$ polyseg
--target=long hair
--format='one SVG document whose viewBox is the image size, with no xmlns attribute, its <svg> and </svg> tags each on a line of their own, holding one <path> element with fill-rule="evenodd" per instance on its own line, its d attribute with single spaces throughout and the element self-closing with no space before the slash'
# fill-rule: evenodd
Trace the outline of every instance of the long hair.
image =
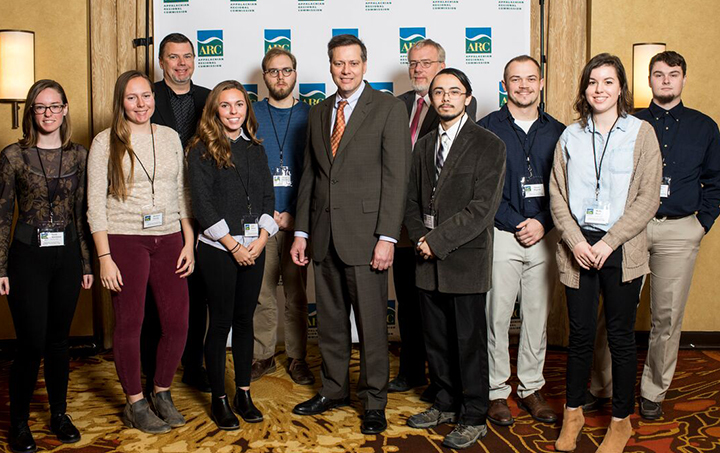
<svg viewBox="0 0 720 453">
<path fill-rule="evenodd" d="M 218 168 L 228 168 L 233 166 L 231 159 L 231 147 L 223 126 L 218 115 L 220 94 L 224 91 L 234 89 L 241 91 L 245 97 L 247 110 L 242 129 L 254 145 L 258 145 L 262 142 L 255 136 L 258 124 L 246 90 L 241 83 L 234 80 L 226 80 L 215 86 L 208 96 L 196 133 L 189 142 L 187 146 L 187 153 L 199 142 L 204 143 L 206 150 L 201 158 L 208 159 L 213 159 Z"/>
<path fill-rule="evenodd" d="M 34 83 L 29 90 L 26 99 L 24 108 L 22 124 L 23 136 L 19 143 L 22 148 L 27 148 L 36 146 L 38 139 L 38 132 L 34 117 L 33 106 L 38 95 L 44 90 L 49 88 L 55 90 L 60 96 L 63 104 L 67 107 L 68 101 L 64 89 L 58 82 L 48 79 L 43 79 Z M 61 138 L 62 148 L 68 150 L 71 146 L 71 138 L 72 130 L 69 109 L 68 112 L 64 117 L 63 122 L 59 129 Z"/>
<path fill-rule="evenodd" d="M 108 167 L 109 185 L 109 194 L 125 201 L 129 193 L 128 184 L 132 182 L 134 171 L 134 159 L 130 158 L 130 170 L 127 178 L 123 169 L 123 159 L 126 153 L 133 153 L 131 141 L 131 130 L 126 117 L 123 102 L 126 88 L 130 80 L 140 77 L 147 81 L 151 91 L 154 93 L 153 84 L 147 76 L 141 72 L 135 70 L 131 70 L 119 75 L 114 88 L 112 125 L 110 131 L 110 147 Z"/>
<path fill-rule="evenodd" d="M 617 105 L 617 111 L 619 116 L 625 117 L 631 112 L 633 103 L 633 98 L 629 88 L 626 73 L 623 65 L 621 61 L 617 56 L 606 53 L 601 53 L 592 58 L 586 65 L 583 70 L 581 77 L 577 96 L 575 101 L 574 108 L 578 115 L 578 119 L 582 127 L 586 127 L 588 123 L 588 118 L 592 113 L 592 109 L 585 96 L 585 92 L 588 86 L 591 73 L 594 69 L 603 66 L 611 66 L 615 68 L 621 89 Z"/>
</svg>

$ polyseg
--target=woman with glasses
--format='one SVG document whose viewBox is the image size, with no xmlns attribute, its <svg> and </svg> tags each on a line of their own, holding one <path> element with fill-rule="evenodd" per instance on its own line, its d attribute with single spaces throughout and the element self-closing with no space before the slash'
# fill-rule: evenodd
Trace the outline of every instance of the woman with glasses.
<svg viewBox="0 0 720 453">
<path fill-rule="evenodd" d="M 263 279 L 266 243 L 279 229 L 274 220 L 274 189 L 265 151 L 255 135 L 258 126 L 245 89 L 240 83 L 232 80 L 219 83 L 209 94 L 196 134 L 188 145 L 188 169 L 194 214 L 200 226 L 201 231 L 197 253 L 200 272 L 207 288 L 210 319 L 205 345 L 206 364 L 212 391 L 211 417 L 220 429 L 237 430 L 240 423 L 231 410 L 225 388 L 226 341 L 232 326 L 232 351 L 235 370 L 236 392 L 232 406 L 247 423 L 261 422 L 264 416 L 255 406 L 250 396 L 251 367 L 253 355 L 253 317 Z"/>
<path fill-rule="evenodd" d="M 17 452 L 36 451 L 36 446 L 28 425 L 30 403 L 36 383 L 41 360 L 45 359 L 44 373 L 51 415 L 49 428 L 63 444 L 80 441 L 80 434 L 66 413 L 69 370 L 68 337 L 81 287 L 88 290 L 93 284 L 90 255 L 85 233 L 84 198 L 87 149 L 71 141 L 71 127 L 67 97 L 61 85 L 52 80 L 40 80 L 31 87 L 26 98 L 22 125 L 24 138 L 2 150 L 0 157 L 0 294 L 7 296 L 17 338 L 17 353 L 10 372 L 10 448 Z M 18 216 L 11 245 L 10 238 L 17 199 Z"/>
<path fill-rule="evenodd" d="M 175 407 L 170 392 L 170 387 L 185 346 L 188 322 L 188 287 L 185 279 L 194 269 L 193 237 L 188 191 L 185 181 L 184 155 L 178 134 L 171 128 L 151 124 L 150 120 L 155 108 L 153 86 L 147 76 L 137 71 L 127 71 L 117 79 L 114 92 L 112 126 L 97 135 L 93 141 L 88 160 L 88 220 L 99 258 L 101 283 L 111 292 L 115 316 L 114 357 L 117 372 L 127 399 L 122 418 L 125 424 L 151 434 L 164 432 L 185 424 L 185 420 Z M 139 350 L 147 285 L 152 290 L 163 332 L 158 345 L 153 391 L 148 395 L 156 412 L 152 412 L 142 392 Z"/>
<path fill-rule="evenodd" d="M 583 406 L 593 357 L 599 296 L 603 294 L 604 312 L 612 361 L 612 418 L 605 438 L 597 451 L 603 453 L 621 453 L 632 435 L 630 416 L 634 411 L 634 393 L 637 365 L 634 327 L 643 277 L 649 270 L 645 228 L 658 209 L 662 168 L 659 146 L 653 128 L 647 123 L 628 114 L 633 105 L 624 68 L 618 57 L 604 53 L 596 56 L 588 62 L 583 71 L 575 105 L 579 120 L 564 131 L 556 147 L 549 191 L 552 217 L 562 239 L 556 252 L 561 282 L 565 285 L 570 329 L 567 366 L 566 406 L 560 435 L 555 445 L 556 451 L 573 451 L 584 424 Z"/>
</svg>

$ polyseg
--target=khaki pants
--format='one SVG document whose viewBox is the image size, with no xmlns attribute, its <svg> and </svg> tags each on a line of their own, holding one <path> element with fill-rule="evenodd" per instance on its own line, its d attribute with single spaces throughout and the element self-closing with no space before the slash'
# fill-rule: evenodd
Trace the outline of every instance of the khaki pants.
<svg viewBox="0 0 720 453">
<path fill-rule="evenodd" d="M 277 288 L 281 276 L 285 300 L 284 323 L 284 335 L 286 352 L 289 358 L 298 359 L 304 359 L 306 354 L 307 334 L 307 301 L 306 292 L 307 268 L 298 266 L 293 263 L 289 254 L 293 239 L 293 231 L 279 231 L 276 235 L 268 239 L 266 247 L 266 255 L 263 282 L 253 320 L 254 324 L 254 359 L 261 360 L 274 356 L 277 340 L 278 315 Z"/>
<path fill-rule="evenodd" d="M 553 288 L 557 277 L 557 267 L 554 256 L 557 244 L 557 236 L 553 230 L 536 244 L 531 247 L 523 247 L 511 233 L 494 229 L 492 288 L 488 293 L 486 311 L 488 327 L 488 339 L 490 390 L 490 400 L 499 399 L 507 399 L 511 392 L 511 387 L 507 382 L 511 374 L 508 331 L 516 300 L 520 299 L 520 316 L 522 320 L 518 351 L 517 372 L 520 383 L 517 390 L 519 397 L 524 398 L 541 389 L 545 382 L 543 375 L 547 339 L 546 330 Z"/>
</svg>

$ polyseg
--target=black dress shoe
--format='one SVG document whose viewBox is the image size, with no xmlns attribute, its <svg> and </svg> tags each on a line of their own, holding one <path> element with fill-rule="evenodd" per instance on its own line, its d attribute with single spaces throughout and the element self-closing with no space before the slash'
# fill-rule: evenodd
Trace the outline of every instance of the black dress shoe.
<svg viewBox="0 0 720 453">
<path fill-rule="evenodd" d="M 182 382 L 189 386 L 193 387 L 202 392 L 207 393 L 211 393 L 211 388 L 207 374 L 207 373 L 204 367 L 200 367 L 195 369 L 189 368 L 191 369 L 186 368 L 183 373 Z"/>
<path fill-rule="evenodd" d="M 424 390 L 420 397 L 421 401 L 430 403 L 434 403 L 438 392 L 440 391 L 440 387 L 435 384 L 431 382 L 429 386 Z"/>
<path fill-rule="evenodd" d="M 377 434 L 381 433 L 387 429 L 387 423 L 384 410 L 365 410 L 363 421 L 361 427 L 361 432 L 364 434 Z"/>
<path fill-rule="evenodd" d="M 410 390 L 413 388 L 421 386 L 426 384 L 427 380 L 410 380 L 403 375 L 399 375 L 388 383 L 388 392 L 390 393 L 405 392 Z"/>
<path fill-rule="evenodd" d="M 338 399 L 333 399 L 327 398 L 317 393 L 314 397 L 306 401 L 295 406 L 292 412 L 298 415 L 316 415 L 337 407 L 348 406 L 350 405 L 349 397 Z"/>
<path fill-rule="evenodd" d="M 233 412 L 228 401 L 227 394 L 223 398 L 212 398 L 211 409 L 211 417 L 218 427 L 223 430 L 235 430 L 239 429 L 239 421 Z"/>
<path fill-rule="evenodd" d="M 80 433 L 74 425 L 67 414 L 55 414 L 51 416 L 51 430 L 62 443 L 75 443 L 80 441 L 81 437 Z"/>
<path fill-rule="evenodd" d="M 250 395 L 250 390 L 244 390 L 238 387 L 234 398 L 233 405 L 234 410 L 242 417 L 245 422 L 250 423 L 257 423 L 263 421 L 263 415 L 255 406 Z"/>
<path fill-rule="evenodd" d="M 37 448 L 28 425 L 27 422 L 22 422 L 16 425 L 11 425 L 9 432 L 9 445 L 11 450 L 16 453 L 36 452 Z"/>
</svg>

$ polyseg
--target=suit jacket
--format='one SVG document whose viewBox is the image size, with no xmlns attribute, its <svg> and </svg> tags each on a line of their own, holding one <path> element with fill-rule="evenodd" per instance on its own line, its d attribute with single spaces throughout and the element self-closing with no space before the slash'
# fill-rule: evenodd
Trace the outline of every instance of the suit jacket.
<svg viewBox="0 0 720 453">
<path fill-rule="evenodd" d="M 408 184 L 407 203 L 404 223 L 414 244 L 423 236 L 437 258 L 426 260 L 418 257 L 416 268 L 416 285 L 423 290 L 454 294 L 486 293 L 491 287 L 491 277 L 493 257 L 493 227 L 495 215 L 501 201 L 505 170 L 506 155 L 504 142 L 495 135 L 471 121 L 467 121 L 452 144 L 438 180 L 433 203 L 436 211 L 436 228 L 431 230 L 424 226 L 422 214 L 429 214 L 429 206 L 435 183 L 435 148 L 438 137 L 437 128 L 416 142 Z"/>
<path fill-rule="evenodd" d="M 349 119 L 334 159 L 332 155 L 330 140 L 335 94 L 309 110 L 308 133 L 303 172 L 299 188 L 295 229 L 310 234 L 309 256 L 315 261 L 323 261 L 328 251 L 331 239 L 341 260 L 348 265 L 369 265 L 379 235 L 399 238 L 410 159 L 410 142 L 407 113 L 402 103 L 390 95 L 375 90 L 367 83 Z"/>
<path fill-rule="evenodd" d="M 152 123 L 168 126 L 177 131 L 177 126 L 170 102 L 168 90 L 168 86 L 163 79 L 154 84 L 155 100 L 155 110 L 151 119 Z M 210 92 L 207 88 L 193 84 L 193 97 L 195 109 L 195 116 L 199 122 L 208 96 Z"/>
<path fill-rule="evenodd" d="M 431 131 L 436 130 L 439 124 L 439 118 L 434 108 L 430 105 L 427 113 L 420 128 L 418 136 L 418 140 Z M 405 104 L 407 109 L 408 117 L 412 114 L 413 107 L 415 103 L 415 91 L 411 90 L 398 96 L 398 99 L 402 100 Z M 473 96 L 470 103 L 466 108 L 466 112 L 472 122 L 476 121 L 477 102 Z"/>
</svg>

